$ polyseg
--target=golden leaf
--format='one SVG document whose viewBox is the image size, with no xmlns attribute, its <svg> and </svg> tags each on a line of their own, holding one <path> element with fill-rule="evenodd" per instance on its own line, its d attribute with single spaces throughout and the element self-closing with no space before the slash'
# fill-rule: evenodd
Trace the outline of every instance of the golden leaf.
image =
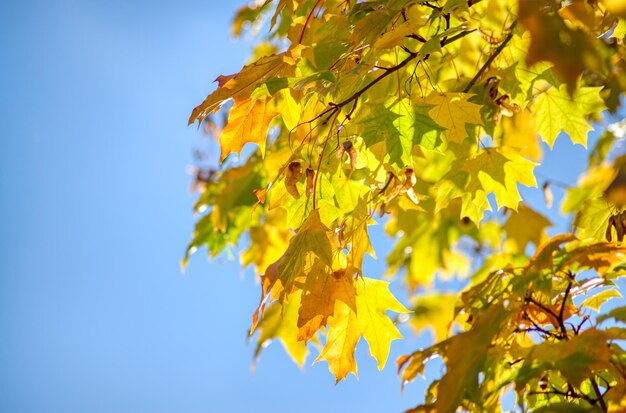
<svg viewBox="0 0 626 413">
<path fill-rule="evenodd" d="M 232 152 L 239 153 L 246 143 L 254 143 L 258 145 L 263 154 L 265 151 L 265 144 L 269 125 L 272 119 L 279 113 L 274 107 L 272 102 L 266 97 L 258 99 L 247 99 L 234 105 L 229 114 L 228 122 L 224 128 L 220 136 L 220 141 L 221 151 L 220 160 L 222 161 Z"/>
</svg>

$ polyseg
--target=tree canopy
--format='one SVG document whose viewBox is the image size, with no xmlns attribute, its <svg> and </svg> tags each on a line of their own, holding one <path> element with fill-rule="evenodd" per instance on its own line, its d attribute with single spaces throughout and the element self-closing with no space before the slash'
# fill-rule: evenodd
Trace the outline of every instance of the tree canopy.
<svg viewBox="0 0 626 413">
<path fill-rule="evenodd" d="M 446 364 L 441 377 L 432 377 L 423 403 L 410 412 L 501 411 L 503 394 L 514 391 L 518 411 L 626 411 L 626 306 L 619 290 L 626 277 L 626 157 L 619 153 L 626 125 L 604 121 L 619 112 L 626 85 L 626 3 L 619 0 L 341 0 L 266 0 L 245 5 L 235 15 L 232 33 L 255 32 L 259 39 L 250 62 L 236 74 L 218 76 L 216 89 L 192 112 L 189 123 L 197 123 L 220 141 L 219 168 L 198 173 L 197 224 L 185 257 L 204 246 L 213 257 L 236 245 L 242 266 L 252 266 L 260 279 L 260 299 L 249 330 L 256 338 L 256 355 L 271 339 L 279 339 L 292 359 L 301 366 L 312 349 L 317 361 L 324 359 L 337 382 L 357 372 L 356 345 L 364 337 L 380 370 L 386 364 L 392 341 L 403 338 L 397 324 L 405 322 L 418 332 L 431 327 L 434 339 L 431 346 L 400 357 L 396 362 L 403 385 L 414 380 L 436 355 Z M 560 183 L 533 172 L 558 138 L 585 146 L 593 128 L 599 139 L 589 151 L 587 170 L 575 186 L 565 187 L 561 206 L 552 206 L 552 189 Z M 377 257 L 368 227 L 382 223 L 393 247 L 386 257 L 387 271 L 382 280 L 362 266 L 366 255 Z M 562 216 L 572 216 L 572 226 L 548 237 L 551 221 L 520 194 L 520 186 L 541 188 L 546 208 L 559 208 Z M 448 277 L 464 280 L 464 287 L 456 293 L 438 291 L 435 281 Z M 403 284 L 412 298 L 403 304 L 389 290 L 389 280 Z"/>
</svg>

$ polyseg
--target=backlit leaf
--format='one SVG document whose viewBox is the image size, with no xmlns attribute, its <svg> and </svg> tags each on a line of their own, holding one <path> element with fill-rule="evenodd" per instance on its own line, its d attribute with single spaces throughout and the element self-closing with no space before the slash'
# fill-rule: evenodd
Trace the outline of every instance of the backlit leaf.
<svg viewBox="0 0 626 413">
<path fill-rule="evenodd" d="M 238 102 L 231 109 L 227 125 L 224 128 L 220 136 L 221 156 L 222 161 L 232 152 L 239 153 L 246 143 L 254 143 L 258 145 L 263 154 L 265 151 L 265 143 L 270 122 L 279 112 L 274 108 L 272 103 L 268 102 L 268 98 L 263 98 L 259 99 L 248 99 L 244 101 Z"/>
<path fill-rule="evenodd" d="M 565 85 L 550 88 L 538 96 L 532 108 L 536 115 L 537 131 L 545 142 L 551 147 L 562 130 L 568 134 L 572 142 L 581 144 L 586 147 L 588 133 L 592 128 L 586 119 L 586 115 L 597 113 L 604 109 L 604 104 L 599 95 L 600 88 L 594 87 L 584 87 L 575 89 L 570 97 Z"/>
<path fill-rule="evenodd" d="M 482 120 L 480 114 L 480 106 L 467 100 L 472 96 L 462 93 L 449 93 L 445 94 L 435 93 L 427 97 L 423 102 L 434 107 L 428 111 L 435 122 L 446 129 L 445 135 L 449 141 L 461 143 L 468 135 L 466 129 L 466 125 L 482 125 Z"/>
</svg>

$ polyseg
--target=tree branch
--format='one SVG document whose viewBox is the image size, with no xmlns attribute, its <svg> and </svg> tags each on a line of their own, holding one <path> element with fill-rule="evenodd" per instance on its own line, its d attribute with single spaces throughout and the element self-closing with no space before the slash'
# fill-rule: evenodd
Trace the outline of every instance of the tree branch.
<svg viewBox="0 0 626 413">
<path fill-rule="evenodd" d="M 513 30 L 517 22 L 516 20 L 509 26 L 507 34 L 500 44 L 496 49 L 489 57 L 483 65 L 474 76 L 463 90 L 463 93 L 467 93 L 476 83 L 482 75 L 489 67 L 495 59 L 504 49 L 513 36 Z"/>
<path fill-rule="evenodd" d="M 567 338 L 567 332 L 565 329 L 563 317 L 564 315 L 564 311 L 566 304 L 572 285 L 572 280 L 573 278 L 571 273 L 568 274 L 568 275 L 570 279 L 568 282 L 567 288 L 566 288 L 563 300 L 560 308 L 558 320 L 561 327 L 562 332 Z"/>
<path fill-rule="evenodd" d="M 529 302 L 532 303 L 541 309 L 541 310 L 550 315 L 557 321 L 560 332 L 560 338 L 567 339 L 567 330 L 561 317 L 553 311 L 534 299 L 530 295 L 525 299 Z"/>
<path fill-rule="evenodd" d="M 597 395 L 597 399 L 596 400 L 599 404 L 599 405 L 603 412 L 607 412 L 608 410 L 606 403 L 603 398 L 603 394 L 600 390 L 596 380 L 595 381 L 595 377 L 591 377 L 590 380 L 591 383 L 595 393 Z"/>
<path fill-rule="evenodd" d="M 375 79 L 374 79 L 353 94 L 353 95 L 338 103 L 330 103 L 328 108 L 314 118 L 317 119 L 329 113 L 338 111 L 343 107 L 348 104 L 359 99 L 361 95 L 388 76 L 396 72 L 404 67 L 413 60 L 419 56 L 419 51 L 415 52 L 405 49 L 409 55 L 408 57 L 396 65 L 385 69 L 384 73 Z M 442 47 L 468 35 L 477 30 L 475 29 L 467 31 L 461 32 L 456 35 L 446 39 L 442 39 L 440 42 L 440 46 Z M 428 55 L 425 55 L 422 60 L 427 60 Z"/>
</svg>

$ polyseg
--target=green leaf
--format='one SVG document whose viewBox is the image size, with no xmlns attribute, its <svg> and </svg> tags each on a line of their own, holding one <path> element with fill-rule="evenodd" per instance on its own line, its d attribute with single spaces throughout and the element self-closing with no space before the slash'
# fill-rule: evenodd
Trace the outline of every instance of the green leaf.
<svg viewBox="0 0 626 413">
<path fill-rule="evenodd" d="M 488 359 L 488 350 L 494 338 L 499 332 L 500 327 L 507 317 L 507 312 L 499 305 L 494 305 L 479 318 L 473 328 L 468 332 L 457 335 L 452 338 L 446 352 L 446 372 L 440 381 L 439 388 L 446 390 L 439 393 L 435 404 L 437 412 L 446 413 L 454 413 L 466 394 L 471 394 L 477 391 L 479 384 L 479 374 Z"/>
<path fill-rule="evenodd" d="M 626 323 L 626 306 L 621 306 L 616 308 L 615 308 L 608 312 L 608 313 L 598 316 L 597 320 L 599 323 L 611 318 L 615 319 L 617 321 L 624 323 Z"/>
<path fill-rule="evenodd" d="M 587 115 L 598 113 L 605 109 L 604 104 L 600 96 L 601 87 L 581 87 L 576 89 L 571 97 L 568 93 L 566 85 L 550 88 L 538 96 L 532 107 L 536 115 L 536 123 L 537 131 L 545 142 L 551 147 L 562 130 L 570 137 L 572 142 L 586 147 L 588 132 L 593 129 L 586 119 Z"/>
</svg>

